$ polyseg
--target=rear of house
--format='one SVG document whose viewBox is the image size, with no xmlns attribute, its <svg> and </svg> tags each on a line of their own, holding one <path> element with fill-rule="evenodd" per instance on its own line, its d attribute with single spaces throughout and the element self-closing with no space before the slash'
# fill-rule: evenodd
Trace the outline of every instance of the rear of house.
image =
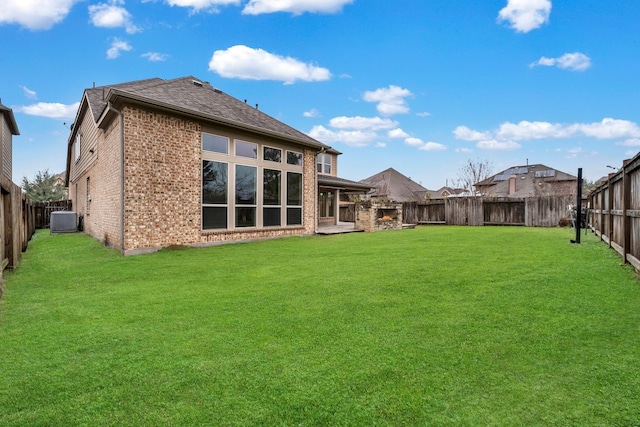
<svg viewBox="0 0 640 427">
<path fill-rule="evenodd" d="M 127 254 L 144 253 L 171 245 L 196 245 L 239 240 L 313 234 L 317 225 L 317 154 L 328 147 L 250 106 L 193 77 L 172 80 L 152 79 L 89 89 L 85 91 L 68 143 L 67 168 L 69 195 L 87 233 Z"/>
</svg>

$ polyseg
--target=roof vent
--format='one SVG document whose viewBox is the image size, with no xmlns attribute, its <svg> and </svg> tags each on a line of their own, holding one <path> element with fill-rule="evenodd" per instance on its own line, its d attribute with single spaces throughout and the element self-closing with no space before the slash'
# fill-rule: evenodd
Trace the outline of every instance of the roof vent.
<svg viewBox="0 0 640 427">
<path fill-rule="evenodd" d="M 204 84 L 201 82 L 197 80 L 192 80 L 193 85 L 199 87 L 203 87 Z"/>
</svg>

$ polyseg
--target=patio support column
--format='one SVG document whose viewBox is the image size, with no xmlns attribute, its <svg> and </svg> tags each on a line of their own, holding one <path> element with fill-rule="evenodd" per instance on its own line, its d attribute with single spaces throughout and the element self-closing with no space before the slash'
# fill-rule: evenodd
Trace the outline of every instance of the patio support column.
<svg viewBox="0 0 640 427">
<path fill-rule="evenodd" d="M 339 224 L 339 215 L 340 195 L 340 191 L 341 190 L 337 189 L 334 192 L 334 220 L 335 224 Z"/>
</svg>

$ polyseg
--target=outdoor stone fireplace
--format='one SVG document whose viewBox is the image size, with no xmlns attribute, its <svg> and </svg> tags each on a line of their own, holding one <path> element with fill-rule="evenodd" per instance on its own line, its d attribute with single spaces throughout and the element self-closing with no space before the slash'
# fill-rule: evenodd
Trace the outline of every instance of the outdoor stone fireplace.
<svg viewBox="0 0 640 427">
<path fill-rule="evenodd" d="M 402 209 L 402 204 L 398 203 L 384 203 L 365 201 L 356 204 L 356 209 L 355 228 L 368 232 L 393 229 L 401 229 L 403 224 Z"/>
</svg>

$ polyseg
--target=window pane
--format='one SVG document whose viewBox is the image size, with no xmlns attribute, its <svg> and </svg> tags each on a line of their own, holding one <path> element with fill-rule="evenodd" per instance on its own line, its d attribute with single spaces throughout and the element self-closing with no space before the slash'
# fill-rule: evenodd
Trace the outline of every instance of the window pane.
<svg viewBox="0 0 640 427">
<path fill-rule="evenodd" d="M 302 153 L 295 152 L 291 151 L 287 151 L 287 163 L 291 165 L 303 166 L 302 165 L 302 161 L 303 157 Z"/>
<path fill-rule="evenodd" d="M 266 206 L 263 210 L 263 226 L 267 227 L 268 226 L 281 226 L 281 207 L 274 208 L 272 207 L 266 208 Z"/>
<path fill-rule="evenodd" d="M 227 207 L 202 207 L 202 228 L 206 230 L 207 229 L 227 229 Z"/>
<path fill-rule="evenodd" d="M 241 204 L 256 205 L 256 200 L 257 172 L 257 168 L 248 166 L 236 165 L 236 203 Z"/>
<path fill-rule="evenodd" d="M 302 209 L 300 208 L 287 208 L 287 225 L 301 225 L 302 223 Z"/>
<path fill-rule="evenodd" d="M 331 165 L 329 164 L 325 164 L 324 167 L 324 173 L 327 174 L 331 174 Z"/>
<path fill-rule="evenodd" d="M 218 136 L 206 133 L 202 133 L 202 149 L 206 151 L 218 152 L 219 153 L 228 154 L 228 138 Z"/>
<path fill-rule="evenodd" d="M 236 227 L 256 227 L 256 207 L 236 207 L 235 211 L 236 217 Z"/>
<path fill-rule="evenodd" d="M 203 160 L 202 179 L 202 204 L 227 204 L 228 165 L 225 163 L 211 161 Z"/>
<path fill-rule="evenodd" d="M 263 174 L 263 187 L 263 204 L 268 205 L 281 205 L 281 171 L 278 170 L 264 169 Z"/>
<path fill-rule="evenodd" d="M 257 144 L 243 141 L 236 140 L 236 155 L 249 158 L 257 158 Z"/>
<path fill-rule="evenodd" d="M 263 152 L 263 154 L 264 160 L 276 162 L 280 163 L 281 161 L 282 154 L 282 150 L 274 148 L 268 147 L 264 147 Z"/>
<path fill-rule="evenodd" d="M 302 174 L 289 172 L 287 174 L 287 204 L 291 205 L 302 206 Z"/>
</svg>

